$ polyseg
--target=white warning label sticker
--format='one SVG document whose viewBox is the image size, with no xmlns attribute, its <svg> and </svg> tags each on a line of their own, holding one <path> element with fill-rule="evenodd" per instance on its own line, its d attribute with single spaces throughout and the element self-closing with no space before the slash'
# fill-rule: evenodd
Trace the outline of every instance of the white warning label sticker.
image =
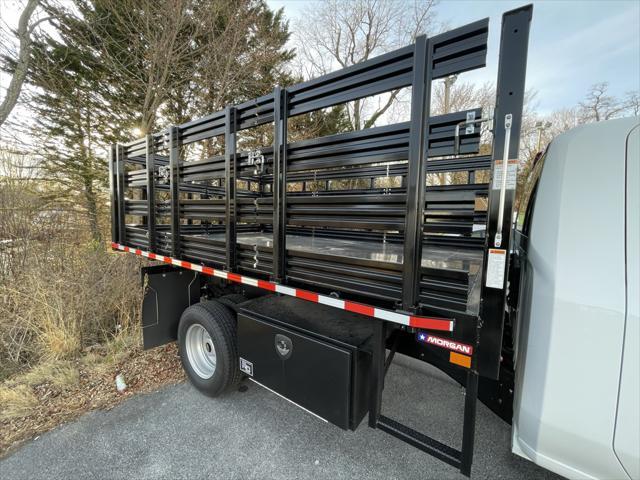
<svg viewBox="0 0 640 480">
<path fill-rule="evenodd" d="M 504 286 L 504 280 L 506 261 L 506 250 L 502 249 L 489 249 L 488 260 L 486 282 L 486 286 L 490 288 L 495 288 L 502 289 Z"/>
<path fill-rule="evenodd" d="M 513 159 L 508 161 L 507 177 L 506 190 L 512 190 L 516 188 L 517 178 L 517 173 L 519 161 L 517 159 Z M 502 184 L 503 160 L 496 160 L 495 162 L 493 176 L 492 189 L 501 190 Z"/>
</svg>

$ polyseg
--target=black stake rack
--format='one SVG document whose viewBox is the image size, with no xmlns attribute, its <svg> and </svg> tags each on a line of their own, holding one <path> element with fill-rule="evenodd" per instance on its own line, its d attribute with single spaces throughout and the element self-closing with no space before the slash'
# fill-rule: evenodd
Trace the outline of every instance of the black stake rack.
<svg viewBox="0 0 640 480">
<path fill-rule="evenodd" d="M 488 18 L 429 38 L 420 35 L 415 43 L 367 61 L 297 85 L 275 88 L 272 93 L 110 149 L 110 166 L 113 242 L 118 244 L 293 287 L 297 287 L 412 315 L 433 315 L 456 320 L 454 331 L 438 337 L 472 347 L 474 352 L 460 363 L 449 349 L 414 342 L 415 330 L 372 318 L 375 339 L 369 423 L 457 467 L 468 476 L 471 468 L 478 376 L 498 379 L 509 264 L 509 247 L 515 190 L 507 181 L 504 189 L 495 167 L 505 158 L 517 159 L 524 94 L 526 62 L 532 6 L 526 6 L 503 14 L 495 107 L 490 125 L 491 154 L 480 155 L 481 131 L 479 120 L 488 115 L 479 108 L 431 117 L 430 96 L 433 81 L 486 66 Z M 385 351 L 399 330 L 406 336 L 391 349 L 433 362 L 466 386 L 462 450 L 452 449 L 381 414 L 381 395 L 385 371 Z M 289 118 L 406 87 L 411 87 L 411 116 L 408 122 L 293 142 L 288 141 Z M 256 153 L 238 150 L 238 136 L 247 129 L 272 124 L 274 142 L 259 151 L 260 164 L 256 164 Z M 184 150 L 191 144 L 215 138 L 224 143 L 224 154 L 187 162 Z M 427 186 L 427 175 L 467 171 L 467 183 Z M 503 251 L 505 261 L 496 267 L 493 251 Z M 392 177 L 399 180 L 392 186 L 380 180 Z"/>
</svg>

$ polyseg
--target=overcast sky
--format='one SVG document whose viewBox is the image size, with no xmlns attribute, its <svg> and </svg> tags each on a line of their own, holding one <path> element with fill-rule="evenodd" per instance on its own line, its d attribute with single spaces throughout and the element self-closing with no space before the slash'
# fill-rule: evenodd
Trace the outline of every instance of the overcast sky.
<svg viewBox="0 0 640 480">
<path fill-rule="evenodd" d="M 576 105 L 584 96 L 591 84 L 604 81 L 609 82 L 611 94 L 622 96 L 628 91 L 640 89 L 640 0 L 614 1 L 543 0 L 535 1 L 529 48 L 527 87 L 537 90 L 537 105 L 540 113 L 545 114 L 553 110 Z M 490 16 L 489 52 L 487 68 L 461 75 L 460 80 L 475 81 L 495 80 L 501 16 L 503 12 L 532 2 L 505 0 L 442 0 L 437 7 L 438 19 L 453 28 Z M 293 19 L 300 15 L 304 5 L 312 2 L 304 0 L 267 0 L 272 8 L 283 8 L 287 17 Z"/>
<path fill-rule="evenodd" d="M 540 113 L 545 114 L 559 108 L 575 106 L 584 96 L 590 85 L 604 81 L 609 82 L 611 93 L 620 97 L 630 90 L 640 90 L 640 0 L 616 0 L 594 1 L 562 0 L 535 1 L 529 51 L 527 87 L 537 90 L 537 106 Z M 453 28 L 489 16 L 490 20 L 489 54 L 487 68 L 461 75 L 461 80 L 478 81 L 495 80 L 496 74 L 500 18 L 503 12 L 527 3 L 526 1 L 497 0 L 442 0 L 437 8 L 438 19 Z M 306 0 L 266 0 L 272 8 L 283 8 L 288 19 L 294 20 L 299 17 L 305 4 L 313 3 Z M 14 0 L 0 0 L 0 15 L 4 21 L 15 25 L 22 2 Z M 0 74 L 0 83 L 6 84 L 8 77 Z"/>
</svg>

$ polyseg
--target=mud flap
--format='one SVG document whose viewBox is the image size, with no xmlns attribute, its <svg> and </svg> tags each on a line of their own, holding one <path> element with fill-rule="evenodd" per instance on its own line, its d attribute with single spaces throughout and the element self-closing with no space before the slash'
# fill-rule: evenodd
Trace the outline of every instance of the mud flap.
<svg viewBox="0 0 640 480">
<path fill-rule="evenodd" d="M 143 348 L 148 349 L 162 345 L 176 340 L 178 324 L 183 311 L 191 305 L 200 302 L 200 275 L 196 272 L 167 265 L 156 265 L 158 266 L 142 267 L 141 272 L 142 281 L 147 278 L 142 311 Z"/>
</svg>

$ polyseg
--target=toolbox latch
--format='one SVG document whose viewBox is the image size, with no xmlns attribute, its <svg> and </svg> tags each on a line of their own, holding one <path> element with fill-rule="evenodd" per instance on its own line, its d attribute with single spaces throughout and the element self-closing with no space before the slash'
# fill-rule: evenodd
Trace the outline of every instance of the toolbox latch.
<svg viewBox="0 0 640 480">
<path fill-rule="evenodd" d="M 275 334 L 275 344 L 276 350 L 280 357 L 284 360 L 288 359 L 291 355 L 293 346 L 292 344 L 292 340 L 288 337 L 284 335 L 280 334 Z"/>
</svg>

